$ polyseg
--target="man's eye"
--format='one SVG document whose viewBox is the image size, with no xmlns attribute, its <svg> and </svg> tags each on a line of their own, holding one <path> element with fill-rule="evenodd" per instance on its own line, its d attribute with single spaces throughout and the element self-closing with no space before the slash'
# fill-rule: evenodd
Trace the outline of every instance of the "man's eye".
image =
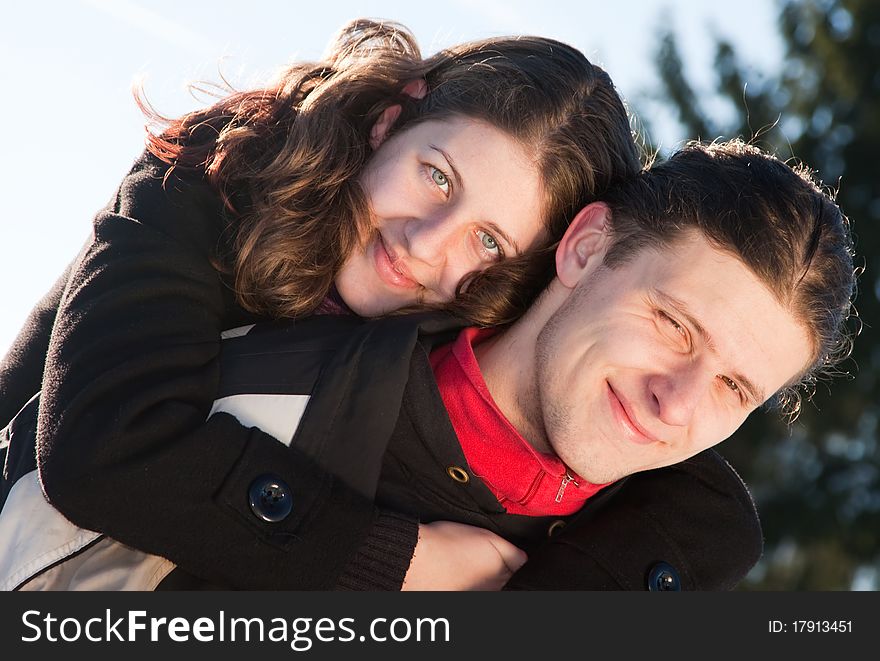
<svg viewBox="0 0 880 661">
<path fill-rule="evenodd" d="M 482 230 L 476 230 L 476 235 L 485 251 L 495 258 L 499 258 L 503 256 L 502 250 L 496 239 L 490 234 Z"/>
<path fill-rule="evenodd" d="M 723 375 L 718 375 L 728 388 L 734 392 L 739 393 L 740 389 L 738 385 L 730 378 Z"/>
<path fill-rule="evenodd" d="M 681 336 L 686 339 L 687 335 L 685 328 L 671 317 L 665 313 L 661 311 L 660 314 L 667 323 Z"/>
<path fill-rule="evenodd" d="M 449 190 L 449 180 L 447 176 L 440 170 L 434 167 L 431 167 L 431 177 L 434 182 L 443 192 L 448 194 Z"/>
</svg>

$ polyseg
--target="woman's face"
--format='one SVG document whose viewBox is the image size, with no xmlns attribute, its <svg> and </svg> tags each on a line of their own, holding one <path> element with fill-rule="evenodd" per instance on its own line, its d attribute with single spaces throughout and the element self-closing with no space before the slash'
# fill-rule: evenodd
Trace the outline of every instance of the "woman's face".
<svg viewBox="0 0 880 661">
<path fill-rule="evenodd" d="M 416 303 L 440 303 L 452 300 L 462 277 L 540 245 L 547 238 L 543 223 L 544 201 L 540 174 L 523 146 L 505 133 L 484 122 L 459 116 L 448 119 L 425 121 L 383 140 L 361 176 L 371 212 L 371 231 L 366 243 L 348 257 L 336 279 L 337 290 L 348 306 L 360 316 L 376 316 Z"/>
</svg>

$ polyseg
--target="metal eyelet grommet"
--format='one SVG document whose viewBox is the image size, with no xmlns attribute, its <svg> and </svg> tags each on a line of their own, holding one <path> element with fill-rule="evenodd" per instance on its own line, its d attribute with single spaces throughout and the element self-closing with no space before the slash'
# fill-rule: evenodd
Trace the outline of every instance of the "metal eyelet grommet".
<svg viewBox="0 0 880 661">
<path fill-rule="evenodd" d="M 560 519 L 553 522 L 549 527 L 547 532 L 547 536 L 551 537 L 559 533 L 566 525 L 566 521 Z"/>
<path fill-rule="evenodd" d="M 457 466 L 449 466 L 447 469 L 447 474 L 454 480 L 458 482 L 463 484 L 467 484 L 470 478 L 468 473 L 463 469 Z"/>
</svg>

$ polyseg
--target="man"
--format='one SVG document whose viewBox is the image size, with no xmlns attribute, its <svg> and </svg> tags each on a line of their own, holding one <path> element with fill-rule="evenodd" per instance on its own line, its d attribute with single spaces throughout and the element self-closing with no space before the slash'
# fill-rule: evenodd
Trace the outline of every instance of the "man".
<svg viewBox="0 0 880 661">
<path fill-rule="evenodd" d="M 694 145 L 608 193 L 604 202 L 588 205 L 576 216 L 556 252 L 556 276 L 521 321 L 498 333 L 467 328 L 455 337 L 449 319 L 427 316 L 362 322 L 329 316 L 291 325 L 257 327 L 226 341 L 222 389 L 212 415 L 233 415 L 278 439 L 274 450 L 236 458 L 222 484 L 213 485 L 215 502 L 229 513 L 229 524 L 219 531 L 193 521 L 191 530 L 163 528 L 162 517 L 129 521 L 109 503 L 104 533 L 161 557 L 137 557 L 142 572 L 172 588 L 208 582 L 234 587 L 391 588 L 424 575 L 415 522 L 449 520 L 484 527 L 527 549 L 530 558 L 505 586 L 511 589 L 727 589 L 742 578 L 760 554 L 760 530 L 746 488 L 710 448 L 732 434 L 752 411 L 772 399 L 794 411 L 797 386 L 836 364 L 849 346 L 845 325 L 854 286 L 851 241 L 846 217 L 806 174 L 738 141 L 707 146 Z M 131 562 L 101 559 L 90 569 L 89 551 L 78 558 L 26 577 L 21 559 L 9 572 L 22 585 L 50 585 L 70 566 L 91 577 L 94 567 L 132 568 Z M 0 524 L 13 532 L 29 500 L 11 475 L 12 488 Z M 112 539 L 85 535 L 73 525 L 66 538 L 109 556 L 120 549 Z M 400 513 L 400 524 L 375 535 L 376 513 L 362 505 L 373 501 Z M 45 488 L 61 512 L 75 511 L 70 499 L 77 476 L 69 483 Z M 12 426 L 11 459 L 20 435 L 27 437 L 27 415 Z M 221 544 L 244 531 L 251 542 L 246 549 Z M 182 568 L 199 577 L 186 582 Z"/>
</svg>

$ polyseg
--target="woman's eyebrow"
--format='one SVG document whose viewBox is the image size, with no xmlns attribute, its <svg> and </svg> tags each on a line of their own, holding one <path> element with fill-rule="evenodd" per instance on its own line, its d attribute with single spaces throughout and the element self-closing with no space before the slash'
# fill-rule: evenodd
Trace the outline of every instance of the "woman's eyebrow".
<svg viewBox="0 0 880 661">
<path fill-rule="evenodd" d="M 516 255 L 521 255 L 522 251 L 519 245 L 493 221 L 482 221 L 485 226 L 495 235 L 499 237 L 511 247 Z M 464 190 L 464 182 L 449 153 L 433 143 L 427 146 L 440 154 L 448 164 L 459 189 Z"/>
<path fill-rule="evenodd" d="M 489 229 L 495 236 L 500 238 L 513 248 L 514 253 L 518 256 L 522 254 L 522 251 L 517 243 L 493 221 L 484 221 L 483 223 L 487 229 Z"/>
<path fill-rule="evenodd" d="M 464 184 L 459 172 L 458 171 L 453 160 L 448 152 L 433 144 L 429 144 L 430 148 L 436 151 L 444 158 L 452 172 L 454 178 L 457 183 L 459 188 L 464 189 Z"/>
</svg>

